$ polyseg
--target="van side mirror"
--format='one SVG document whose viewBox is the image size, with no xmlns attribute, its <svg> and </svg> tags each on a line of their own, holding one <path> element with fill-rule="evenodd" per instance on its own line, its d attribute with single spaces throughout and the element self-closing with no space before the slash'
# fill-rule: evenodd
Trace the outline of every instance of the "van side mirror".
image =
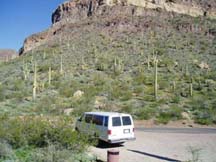
<svg viewBox="0 0 216 162">
<path fill-rule="evenodd" d="M 83 120 L 80 118 L 77 120 L 80 122 Z"/>
</svg>

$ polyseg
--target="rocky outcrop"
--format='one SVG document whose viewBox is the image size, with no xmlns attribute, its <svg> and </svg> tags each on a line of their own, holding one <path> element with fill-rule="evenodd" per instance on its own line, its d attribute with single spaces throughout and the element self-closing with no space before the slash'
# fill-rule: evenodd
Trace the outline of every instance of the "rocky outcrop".
<svg viewBox="0 0 216 162">
<path fill-rule="evenodd" d="M 216 18 L 216 4 L 215 0 L 211 0 L 203 2 L 202 0 L 75 0 L 70 0 L 58 6 L 58 8 L 53 12 L 52 17 L 52 25 L 49 29 L 45 31 L 31 36 L 26 39 L 23 46 L 20 51 L 20 55 L 39 46 L 51 40 L 55 36 L 59 34 L 63 28 L 69 24 L 72 24 L 83 21 L 89 17 L 105 16 L 120 15 L 124 15 L 126 11 L 128 13 L 127 15 L 143 16 L 146 8 L 155 10 L 159 11 L 167 11 L 170 13 L 176 13 L 189 15 L 194 16 L 205 16 L 211 18 Z"/>
<path fill-rule="evenodd" d="M 73 23 L 77 21 L 81 21 L 81 20 L 86 18 L 92 15 L 96 9 L 100 6 L 104 4 L 103 0 L 83 0 L 75 1 L 71 0 L 62 4 L 56 9 L 52 15 L 52 23 L 54 24 L 64 19 L 66 19 L 71 22 Z"/>
<path fill-rule="evenodd" d="M 73 22 L 79 21 L 86 18 L 91 15 L 95 13 L 99 7 L 100 6 L 104 4 L 111 6 L 117 5 L 134 5 L 134 6 L 146 8 L 151 9 L 161 9 L 169 12 L 173 12 L 181 14 L 184 14 L 192 16 L 206 16 L 211 18 L 215 18 L 216 16 L 216 5 L 214 1 L 215 0 L 206 1 L 208 2 L 203 2 L 200 0 L 189 0 L 191 1 L 185 0 L 132 0 L 81 0 L 74 2 L 76 1 L 71 0 L 64 3 L 59 6 L 52 15 L 52 22 L 53 24 L 60 21 L 64 19 L 68 19 L 68 21 Z"/>
<path fill-rule="evenodd" d="M 30 51 L 30 50 L 34 49 L 34 48 L 39 46 L 46 42 L 48 39 L 48 31 L 45 31 L 40 33 L 34 34 L 25 39 L 23 47 L 20 49 L 19 54 L 22 54 L 26 52 L 26 51 Z"/>
</svg>

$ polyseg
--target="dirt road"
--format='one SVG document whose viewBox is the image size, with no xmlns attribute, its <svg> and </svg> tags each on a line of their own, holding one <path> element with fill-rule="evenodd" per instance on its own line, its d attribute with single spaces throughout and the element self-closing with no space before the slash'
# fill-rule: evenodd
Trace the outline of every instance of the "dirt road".
<svg viewBox="0 0 216 162">
<path fill-rule="evenodd" d="M 176 129 L 168 128 L 153 128 L 149 129 L 143 128 L 138 128 L 135 133 L 136 133 L 136 141 L 127 142 L 122 146 L 111 146 L 104 144 L 102 144 L 97 147 L 91 147 L 91 152 L 92 152 L 106 162 L 107 154 L 107 150 L 112 149 L 116 149 L 120 151 L 120 162 L 158 162 L 185 161 L 192 160 L 192 158 L 197 158 L 198 155 L 198 159 L 203 162 L 216 162 L 216 129 L 198 129 L 194 128 L 190 129 L 180 128 Z"/>
</svg>

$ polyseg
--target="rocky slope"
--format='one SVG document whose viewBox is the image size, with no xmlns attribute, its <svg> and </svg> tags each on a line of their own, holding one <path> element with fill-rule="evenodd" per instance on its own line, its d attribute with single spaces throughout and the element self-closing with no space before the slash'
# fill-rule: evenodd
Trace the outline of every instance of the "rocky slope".
<svg viewBox="0 0 216 162">
<path fill-rule="evenodd" d="M 69 26 L 71 24 L 79 23 L 86 19 L 99 16 L 112 17 L 119 15 L 132 16 L 130 15 L 139 16 L 146 16 L 148 10 L 161 12 L 162 16 L 164 11 L 169 12 L 171 16 L 176 13 L 188 15 L 193 16 L 203 16 L 211 18 L 216 18 L 216 2 L 213 0 L 203 2 L 200 0 L 183 1 L 177 0 L 77 0 L 79 1 L 70 0 L 58 6 L 58 8 L 53 12 L 52 17 L 52 26 L 48 29 L 40 33 L 35 34 L 27 38 L 26 39 L 23 46 L 20 50 L 20 55 L 39 46 L 57 39 L 62 33 L 66 33 L 68 31 L 64 31 L 65 26 Z"/>
</svg>

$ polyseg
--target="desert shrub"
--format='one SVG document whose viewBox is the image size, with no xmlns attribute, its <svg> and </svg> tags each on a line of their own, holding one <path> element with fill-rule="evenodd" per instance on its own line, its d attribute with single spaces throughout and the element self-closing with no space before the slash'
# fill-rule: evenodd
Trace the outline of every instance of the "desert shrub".
<svg viewBox="0 0 216 162">
<path fill-rule="evenodd" d="M 180 95 L 177 94 L 175 95 L 171 98 L 171 102 L 174 103 L 178 104 L 180 101 L 181 100 Z"/>
<path fill-rule="evenodd" d="M 132 105 L 130 104 L 131 105 L 126 105 L 122 106 L 122 111 L 126 113 L 132 113 L 133 109 Z"/>
<path fill-rule="evenodd" d="M 55 96 L 51 96 L 45 95 L 47 96 L 44 96 L 41 98 L 37 100 L 35 107 L 35 112 L 46 114 L 47 113 L 58 113 L 58 110 L 56 108 L 56 103 L 58 102 L 58 98 Z"/>
<path fill-rule="evenodd" d="M 106 83 L 106 79 L 107 79 L 106 75 L 100 74 L 102 73 L 98 73 L 94 75 L 93 74 L 93 79 L 95 86 L 102 86 Z"/>
<path fill-rule="evenodd" d="M 99 57 L 95 65 L 96 70 L 101 71 L 106 71 L 110 65 L 110 63 L 108 59 L 104 57 Z"/>
<path fill-rule="evenodd" d="M 61 147 L 60 145 L 56 144 L 51 144 L 44 148 L 37 149 L 32 152 L 27 160 L 27 161 L 36 162 L 42 161 L 49 162 L 66 162 L 64 161 L 73 162 L 92 162 L 96 161 L 96 157 L 94 156 L 87 155 L 86 153 L 77 153 L 72 150 L 72 151 Z"/>
<path fill-rule="evenodd" d="M 3 85 L 0 85 L 0 101 L 3 101 L 5 98 L 5 89 Z"/>
<path fill-rule="evenodd" d="M 0 117 L 0 139 L 5 141 L 10 144 L 14 148 L 19 148 L 24 146 L 45 147 L 50 143 L 57 143 L 61 146 L 67 149 L 74 150 L 78 152 L 84 151 L 89 144 L 88 137 L 82 134 L 80 134 L 73 130 L 71 125 L 72 123 L 71 118 L 61 117 L 52 118 L 34 117 L 12 118 L 4 117 Z"/>
<path fill-rule="evenodd" d="M 72 97 L 73 96 L 73 92 L 74 90 L 72 88 L 65 84 L 66 85 L 61 85 L 59 89 L 59 92 L 61 96 L 66 97 Z"/>
<path fill-rule="evenodd" d="M 166 124 L 171 120 L 178 120 L 182 118 L 181 111 L 182 113 L 182 109 L 177 107 L 171 107 L 170 109 L 160 110 L 160 111 L 156 118 L 156 122 L 159 123 Z"/>
<path fill-rule="evenodd" d="M 74 92 L 81 86 L 80 83 L 76 82 L 78 81 L 73 81 L 73 80 L 71 81 L 63 81 L 59 82 L 59 85 L 56 85 L 59 90 L 59 94 L 64 97 L 72 97 Z"/>
<path fill-rule="evenodd" d="M 170 87 L 169 84 L 170 83 L 166 80 L 159 80 L 158 86 L 159 84 L 159 89 L 162 90 L 166 89 Z"/>
<path fill-rule="evenodd" d="M 141 93 L 143 92 L 144 88 L 145 87 L 141 85 L 139 86 L 134 86 L 133 92 L 136 93 L 140 94 Z"/>
<path fill-rule="evenodd" d="M 139 74 L 135 77 L 134 78 L 134 82 L 138 84 L 144 84 L 146 80 L 146 77 L 144 73 L 137 73 Z"/>
<path fill-rule="evenodd" d="M 131 99 L 132 98 L 132 94 L 131 90 L 127 89 L 129 90 L 125 90 L 122 95 L 121 97 L 121 101 L 126 101 Z"/>
<path fill-rule="evenodd" d="M 111 97 L 112 100 L 119 99 L 123 101 L 125 101 L 131 99 L 132 95 L 132 91 L 127 83 L 115 82 L 112 84 L 111 93 L 110 91 Z"/>
<path fill-rule="evenodd" d="M 15 91 L 19 91 L 23 89 L 25 85 L 24 84 L 23 80 L 14 80 L 13 87 L 14 92 Z"/>
<path fill-rule="evenodd" d="M 142 107 L 144 108 L 140 108 L 142 109 L 140 110 L 135 113 L 136 117 L 140 120 L 147 120 L 153 118 L 155 116 L 156 110 L 155 108 L 147 107 Z"/>
<path fill-rule="evenodd" d="M 212 121 L 210 113 L 209 112 L 197 111 L 199 110 L 196 111 L 193 113 L 195 122 L 199 124 L 206 125 L 212 124 Z"/>
<path fill-rule="evenodd" d="M 50 67 L 52 67 L 48 64 L 43 64 L 45 65 L 41 65 L 38 69 L 38 72 L 48 72 L 49 68 Z M 53 69 L 52 68 L 52 70 L 53 70 Z"/>
<path fill-rule="evenodd" d="M 14 159 L 15 155 L 12 148 L 6 141 L 0 140 L 0 161 L 6 159 Z"/>
<path fill-rule="evenodd" d="M 16 149 L 13 150 L 15 154 L 16 160 L 15 161 L 29 162 L 28 161 L 28 160 L 30 156 L 31 153 L 34 152 L 35 148 L 33 147 L 27 146 L 23 146 L 23 147 Z"/>
</svg>

